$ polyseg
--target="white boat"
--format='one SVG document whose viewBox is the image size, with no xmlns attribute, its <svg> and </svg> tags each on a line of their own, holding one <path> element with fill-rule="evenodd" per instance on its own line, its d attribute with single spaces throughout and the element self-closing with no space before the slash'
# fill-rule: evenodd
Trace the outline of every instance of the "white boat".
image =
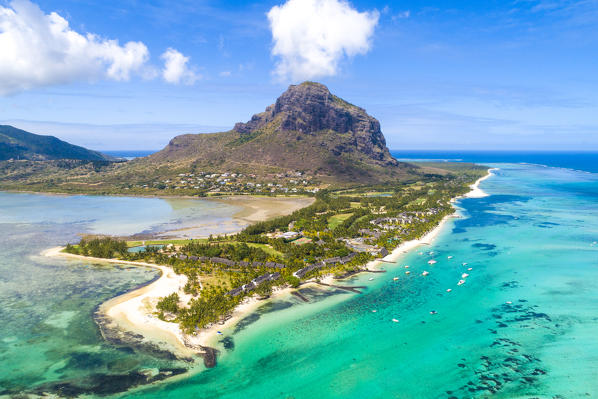
<svg viewBox="0 0 598 399">
<path fill-rule="evenodd" d="M 461 266 L 466 266 L 467 264 L 467 262 L 465 262 L 461 264 L 463 265 Z"/>
<path fill-rule="evenodd" d="M 378 311 L 376 310 L 372 310 L 373 313 L 376 313 Z"/>
<path fill-rule="evenodd" d="M 405 265 L 404 268 L 409 268 L 410 266 L 409 265 Z"/>
<path fill-rule="evenodd" d="M 422 274 L 422 276 L 426 276 L 430 273 L 427 271 L 423 271 Z"/>
<path fill-rule="evenodd" d="M 472 269 L 471 267 L 466 270 L 470 271 L 472 270 Z"/>
<path fill-rule="evenodd" d="M 512 304 L 512 301 L 506 301 L 506 304 Z"/>
<path fill-rule="evenodd" d="M 428 264 L 432 265 L 437 263 L 437 261 L 435 260 L 430 260 L 429 259 Z"/>
<path fill-rule="evenodd" d="M 446 258 L 451 259 L 453 258 L 453 256 L 449 256 Z"/>
<path fill-rule="evenodd" d="M 465 283 L 465 280 L 460 280 L 458 283 L 459 286 Z"/>
<path fill-rule="evenodd" d="M 433 311 L 435 310 L 429 312 L 431 313 L 429 314 L 433 315 L 437 314 L 437 311 Z"/>
<path fill-rule="evenodd" d="M 398 277 L 394 277 L 393 280 L 394 281 L 396 281 L 400 279 Z"/>
<path fill-rule="evenodd" d="M 450 292 L 453 290 L 449 288 L 449 289 L 446 290 L 446 292 Z"/>
<path fill-rule="evenodd" d="M 464 273 L 463 273 L 461 277 L 463 279 L 467 278 L 469 275 L 470 274 Z"/>
<path fill-rule="evenodd" d="M 406 271 L 405 274 L 410 274 L 410 271 Z"/>
<path fill-rule="evenodd" d="M 396 323 L 400 322 L 399 321 L 398 319 L 394 319 L 393 317 L 392 321 Z"/>
<path fill-rule="evenodd" d="M 374 278 L 369 278 L 369 282 L 370 281 L 374 280 Z"/>
</svg>

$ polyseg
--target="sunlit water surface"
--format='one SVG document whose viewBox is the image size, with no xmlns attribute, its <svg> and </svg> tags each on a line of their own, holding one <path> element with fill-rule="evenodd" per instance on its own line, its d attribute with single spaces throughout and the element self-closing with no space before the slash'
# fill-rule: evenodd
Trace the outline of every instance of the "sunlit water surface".
<svg viewBox="0 0 598 399">
<path fill-rule="evenodd" d="M 481 184 L 489 196 L 458 201 L 460 218 L 450 220 L 432 246 L 423 246 L 402 257 L 396 265 L 386 264 L 387 274 L 360 275 L 347 283 L 369 286 L 362 294 L 314 290 L 303 292 L 313 301 L 307 305 L 288 297 L 267 304 L 229 331 L 217 345 L 221 352 L 217 368 L 191 373 L 185 378 L 127 392 L 123 397 L 152 398 L 399 398 L 542 397 L 584 398 L 598 396 L 598 174 L 529 165 L 499 164 L 494 176 Z M 117 363 L 127 370 L 167 362 L 143 353 L 124 353 L 100 340 L 89 314 L 100 301 L 153 276 L 144 269 L 118 269 L 36 258 L 40 249 L 61 242 L 88 226 L 71 221 L 1 224 L 7 238 L 0 241 L 5 256 L 0 262 L 2 303 L 0 323 L 9 328 L 0 330 L 0 358 L 3 370 L 0 387 L 30 386 L 44 381 L 88 376 L 100 368 L 110 374 Z M 405 275 L 404 265 L 410 265 L 411 275 Z M 468 272 L 465 285 L 456 284 Z"/>
</svg>

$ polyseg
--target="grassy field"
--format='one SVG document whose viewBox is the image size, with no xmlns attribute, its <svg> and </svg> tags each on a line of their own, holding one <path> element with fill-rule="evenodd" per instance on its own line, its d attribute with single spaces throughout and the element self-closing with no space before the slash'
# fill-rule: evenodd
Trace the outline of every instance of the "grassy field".
<svg viewBox="0 0 598 399">
<path fill-rule="evenodd" d="M 134 247 L 141 246 L 145 241 L 145 245 L 160 245 L 158 244 L 167 245 L 172 244 L 176 246 L 182 246 L 190 243 L 192 240 L 182 239 L 175 239 L 171 240 L 156 240 L 134 241 L 127 241 L 128 247 Z M 267 253 L 279 257 L 283 257 L 282 253 L 274 249 L 267 244 L 253 243 L 247 243 L 248 246 L 261 249 Z M 212 244 L 227 244 L 238 245 L 240 242 L 232 241 L 217 241 Z M 208 239 L 193 239 L 192 242 L 208 243 Z"/>
<path fill-rule="evenodd" d="M 428 200 L 425 198 L 420 198 L 410 202 L 408 205 L 409 206 L 420 206 L 424 204 Z"/>
<path fill-rule="evenodd" d="M 231 289 L 235 287 L 231 287 L 230 282 L 228 277 L 225 273 L 217 272 L 212 273 L 202 273 L 200 276 L 200 280 L 203 286 L 226 287 L 226 289 Z"/>
<path fill-rule="evenodd" d="M 135 247 L 144 245 L 167 245 L 172 244 L 176 246 L 189 244 L 190 240 L 188 239 L 173 239 L 171 240 L 156 240 L 134 241 L 127 241 L 128 247 Z M 192 241 L 207 243 L 207 239 L 195 239 Z"/>
<path fill-rule="evenodd" d="M 352 213 L 346 213 L 342 214 L 339 214 L 332 216 L 328 219 L 328 228 L 332 230 L 333 229 L 340 225 L 341 223 L 349 218 L 354 214 Z"/>
</svg>

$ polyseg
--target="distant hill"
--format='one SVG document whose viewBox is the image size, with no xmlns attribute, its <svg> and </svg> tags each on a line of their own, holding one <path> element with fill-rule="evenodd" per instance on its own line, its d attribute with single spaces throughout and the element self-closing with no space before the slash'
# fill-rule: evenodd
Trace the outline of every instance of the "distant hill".
<svg viewBox="0 0 598 399">
<path fill-rule="evenodd" d="M 390 155 L 378 121 L 361 108 L 351 104 L 330 93 L 327 87 L 318 83 L 306 82 L 299 85 L 293 85 L 263 112 L 255 115 L 246 123 L 237 123 L 232 131 L 209 134 L 188 134 L 175 137 L 163 150 L 144 158 L 131 161 L 131 168 L 169 167 L 173 169 L 208 170 L 263 174 L 280 171 L 297 170 L 319 176 L 326 180 L 344 182 L 379 182 L 393 180 L 410 175 L 418 167 L 397 161 Z"/>
<path fill-rule="evenodd" d="M 53 136 L 46 136 L 34 134 L 8 125 L 0 125 L 0 161 L 12 159 L 19 160 L 31 160 L 40 161 L 47 160 L 70 159 L 93 161 L 114 161 L 116 158 L 78 146 L 70 144 Z"/>
</svg>

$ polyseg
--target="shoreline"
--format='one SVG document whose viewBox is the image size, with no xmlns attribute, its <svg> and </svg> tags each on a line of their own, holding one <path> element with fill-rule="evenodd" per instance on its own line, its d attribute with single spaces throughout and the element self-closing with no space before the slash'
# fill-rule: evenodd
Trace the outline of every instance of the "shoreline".
<svg viewBox="0 0 598 399">
<path fill-rule="evenodd" d="M 240 207 L 243 209 L 233 214 L 233 219 L 239 220 L 248 223 L 252 223 L 264 221 L 281 216 L 285 216 L 305 207 L 312 205 L 315 201 L 314 197 L 289 196 L 283 197 L 241 196 L 237 195 L 216 198 L 210 200 L 217 202 Z"/>
<path fill-rule="evenodd" d="M 97 311 L 111 321 L 106 327 L 141 333 L 148 342 L 166 341 L 178 355 L 187 356 L 201 352 L 190 348 L 177 324 L 160 320 L 154 314 L 155 305 L 160 297 L 167 296 L 174 292 L 178 292 L 180 296 L 189 297 L 181 291 L 187 281 L 187 277 L 183 275 L 178 275 L 169 267 L 150 263 L 115 259 L 98 258 L 61 252 L 65 247 L 54 247 L 42 252 L 42 256 L 51 257 L 59 256 L 64 258 L 99 263 L 120 264 L 147 267 L 161 271 L 159 277 L 138 288 L 107 300 L 98 306 Z"/>
<path fill-rule="evenodd" d="M 158 299 L 177 291 L 180 298 L 191 298 L 181 290 L 186 283 L 186 275 L 176 275 L 170 267 L 142 262 L 126 261 L 88 257 L 60 252 L 64 247 L 56 247 L 42 252 L 43 256 L 63 256 L 68 258 L 91 261 L 142 266 L 160 270 L 162 276 L 142 287 L 111 299 L 101 304 L 98 309 L 112 321 L 113 325 L 108 326 L 135 332 L 142 335 L 151 342 L 158 340 L 169 344 L 176 352 L 185 356 L 200 354 L 203 347 L 213 344 L 219 330 L 228 329 L 263 304 L 282 296 L 288 295 L 296 288 L 286 287 L 276 287 L 271 295 L 263 300 L 254 295 L 243 300 L 225 320 L 211 325 L 192 335 L 184 334 L 177 323 L 162 321 L 153 314 Z M 456 208 L 453 213 L 444 217 L 435 227 L 421 238 L 403 242 L 384 258 L 371 261 L 365 265 L 366 269 L 375 270 L 379 266 L 388 262 L 394 263 L 404 254 L 421 245 L 430 245 L 437 237 L 449 219 L 458 217 Z M 461 198 L 480 198 L 489 195 L 479 188 L 479 184 L 493 175 L 495 168 L 491 168 L 486 175 L 480 178 L 470 186 L 471 191 L 461 196 L 451 199 L 451 204 Z M 317 286 L 316 281 L 306 281 L 302 286 Z M 322 281 L 329 282 L 333 280 L 332 275 L 326 275 Z"/>
<path fill-rule="evenodd" d="M 431 245 L 449 219 L 454 218 L 459 218 L 456 214 L 458 210 L 455 208 L 452 214 L 446 216 L 439 222 L 437 226 L 420 238 L 404 242 L 397 247 L 388 255 L 381 259 L 370 261 L 365 267 L 369 269 L 383 264 L 389 262 L 395 263 L 400 257 L 413 249 L 421 245 Z M 480 178 L 474 183 L 470 185 L 471 191 L 463 195 L 451 199 L 451 204 L 462 198 L 481 198 L 489 195 L 479 188 L 480 183 L 493 175 L 492 171 L 498 170 L 498 168 L 489 168 L 486 175 Z"/>
<path fill-rule="evenodd" d="M 177 323 L 160 320 L 154 313 L 156 304 L 160 298 L 177 292 L 181 299 L 192 298 L 181 290 L 187 282 L 187 277 L 183 275 L 177 275 L 170 267 L 150 263 L 115 259 L 99 258 L 61 252 L 66 247 L 53 247 L 42 252 L 41 256 L 52 257 L 61 257 L 98 263 L 124 264 L 147 267 L 159 270 L 161 274 L 157 279 L 152 280 L 138 288 L 110 299 L 99 305 L 97 309 L 98 313 L 111 321 L 104 327 L 143 335 L 145 343 L 154 343 L 159 342 L 166 343 L 173 352 L 182 357 L 186 357 L 203 353 L 202 347 L 210 347 L 219 330 L 232 327 L 244 317 L 266 302 L 289 294 L 296 288 L 288 287 L 275 287 L 271 295 L 265 299 L 261 299 L 256 295 L 244 299 L 224 321 L 213 324 L 192 335 L 184 334 Z M 317 286 L 316 281 L 306 281 L 301 287 Z M 330 275 L 321 280 L 327 282 L 332 280 Z"/>
<path fill-rule="evenodd" d="M 491 177 L 494 174 L 491 172 L 498 170 L 498 168 L 490 168 L 485 176 L 482 177 L 478 179 L 475 183 L 470 186 L 471 189 L 472 190 L 461 197 L 466 198 L 482 198 L 487 196 L 489 195 L 479 188 L 480 183 L 485 180 Z M 455 200 L 459 198 L 458 196 Z"/>
</svg>

